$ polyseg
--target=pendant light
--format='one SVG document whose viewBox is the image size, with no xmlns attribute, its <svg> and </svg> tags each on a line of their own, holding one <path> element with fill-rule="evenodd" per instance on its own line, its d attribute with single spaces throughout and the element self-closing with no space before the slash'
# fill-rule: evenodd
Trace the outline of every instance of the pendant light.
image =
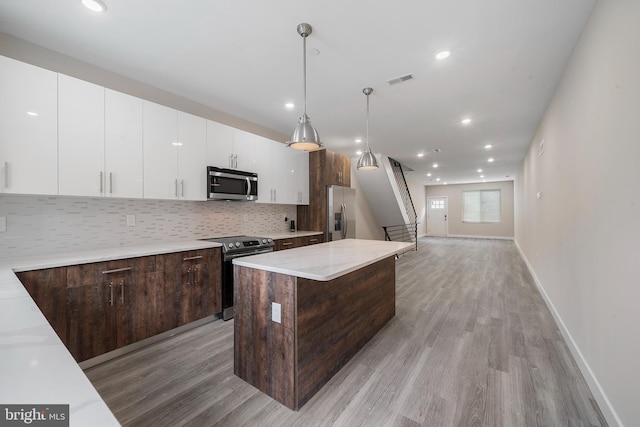
<svg viewBox="0 0 640 427">
<path fill-rule="evenodd" d="M 297 32 L 303 39 L 303 79 L 304 95 L 303 112 L 298 124 L 292 132 L 290 140 L 287 144 L 287 146 L 295 149 L 307 151 L 314 150 L 322 147 L 318 133 L 311 124 L 310 120 L 306 113 L 306 38 L 312 33 L 312 26 L 306 23 L 302 23 L 297 26 Z"/>
<path fill-rule="evenodd" d="M 357 170 L 373 170 L 378 168 L 378 164 L 376 159 L 371 150 L 369 144 L 369 95 L 372 93 L 373 89 L 369 87 L 363 89 L 363 93 L 367 96 L 366 125 L 366 149 L 358 161 L 357 166 Z"/>
</svg>

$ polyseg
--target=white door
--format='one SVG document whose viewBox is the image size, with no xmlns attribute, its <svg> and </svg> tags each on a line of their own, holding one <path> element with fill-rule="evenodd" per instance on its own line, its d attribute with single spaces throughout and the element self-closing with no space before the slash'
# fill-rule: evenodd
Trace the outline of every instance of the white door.
<svg viewBox="0 0 640 427">
<path fill-rule="evenodd" d="M 427 200 L 427 235 L 446 236 L 448 233 L 447 218 L 448 214 L 447 197 L 429 197 Z"/>
</svg>

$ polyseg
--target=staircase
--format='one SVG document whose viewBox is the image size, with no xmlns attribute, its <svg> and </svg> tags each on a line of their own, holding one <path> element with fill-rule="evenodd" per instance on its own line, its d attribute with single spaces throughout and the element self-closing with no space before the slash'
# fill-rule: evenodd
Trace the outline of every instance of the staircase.
<svg viewBox="0 0 640 427">
<path fill-rule="evenodd" d="M 376 158 L 380 167 L 376 170 L 362 171 L 353 168 L 366 198 L 371 206 L 378 223 L 383 229 L 385 234 L 385 240 L 394 241 L 402 241 L 415 243 L 415 247 L 417 251 L 417 216 L 403 171 L 403 166 L 394 159 L 378 154 Z"/>
</svg>

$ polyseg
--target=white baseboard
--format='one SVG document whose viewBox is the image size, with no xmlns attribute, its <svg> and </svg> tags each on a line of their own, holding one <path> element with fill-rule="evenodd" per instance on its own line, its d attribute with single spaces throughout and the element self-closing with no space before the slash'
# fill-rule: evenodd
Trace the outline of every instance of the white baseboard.
<svg viewBox="0 0 640 427">
<path fill-rule="evenodd" d="M 440 236 L 439 237 L 443 237 L 464 238 L 468 238 L 487 239 L 491 239 L 510 240 L 514 240 L 514 237 L 495 236 L 473 235 L 465 235 L 449 234 L 445 236 Z M 434 237 L 438 237 L 438 236 L 432 236 Z"/>
<path fill-rule="evenodd" d="M 513 239 L 520 254 L 533 278 L 536 285 L 555 320 L 567 344 L 572 355 L 576 361 L 580 370 L 601 410 L 609 425 L 613 427 L 624 427 L 621 421 L 597 379 L 565 325 L 560 315 L 557 311 L 520 246 L 517 239 Z"/>
</svg>

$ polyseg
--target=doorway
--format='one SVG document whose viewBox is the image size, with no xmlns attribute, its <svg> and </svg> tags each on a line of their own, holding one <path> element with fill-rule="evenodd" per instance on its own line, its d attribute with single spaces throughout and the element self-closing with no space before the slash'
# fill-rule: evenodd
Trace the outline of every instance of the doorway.
<svg viewBox="0 0 640 427">
<path fill-rule="evenodd" d="M 448 233 L 447 217 L 448 219 L 448 197 L 427 197 L 427 235 L 436 236 L 446 236 Z"/>
</svg>

